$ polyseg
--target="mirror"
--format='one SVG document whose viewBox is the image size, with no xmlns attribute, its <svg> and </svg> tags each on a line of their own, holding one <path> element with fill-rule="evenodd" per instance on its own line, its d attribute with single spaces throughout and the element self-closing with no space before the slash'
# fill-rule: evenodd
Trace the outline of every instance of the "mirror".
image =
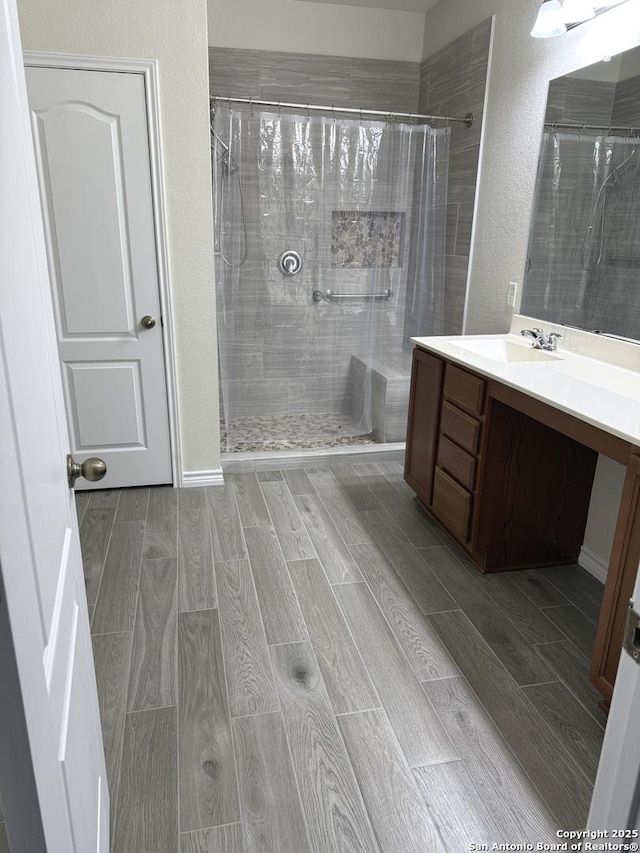
<svg viewBox="0 0 640 853">
<path fill-rule="evenodd" d="M 550 82 L 539 164 L 535 202 L 520 312 L 536 318 L 633 339 L 640 339 L 640 47 L 603 62 Z"/>
</svg>

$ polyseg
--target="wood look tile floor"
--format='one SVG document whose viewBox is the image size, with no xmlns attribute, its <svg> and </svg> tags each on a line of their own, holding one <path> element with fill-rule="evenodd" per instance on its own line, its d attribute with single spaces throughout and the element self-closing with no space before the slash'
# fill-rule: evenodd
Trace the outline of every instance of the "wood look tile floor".
<svg viewBox="0 0 640 853">
<path fill-rule="evenodd" d="M 224 487 L 175 490 L 169 487 L 78 493 L 77 502 L 111 801 L 112 853 L 463 853 L 473 843 L 554 841 L 556 830 L 584 827 L 606 722 L 587 676 L 602 585 L 577 567 L 481 576 L 415 501 L 398 464 L 363 464 L 227 475 Z"/>
</svg>

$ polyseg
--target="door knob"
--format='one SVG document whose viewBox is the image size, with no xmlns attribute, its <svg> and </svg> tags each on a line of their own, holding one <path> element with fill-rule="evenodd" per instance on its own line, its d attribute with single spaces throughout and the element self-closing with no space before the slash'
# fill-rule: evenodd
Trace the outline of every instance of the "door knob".
<svg viewBox="0 0 640 853">
<path fill-rule="evenodd" d="M 150 315 L 146 315 L 141 318 L 140 322 L 143 328 L 147 329 L 151 329 L 155 327 L 156 323 L 156 319 Z"/>
<path fill-rule="evenodd" d="M 78 477 L 83 477 L 87 480 L 93 482 L 103 479 L 107 471 L 106 463 L 101 459 L 94 457 L 87 458 L 83 463 L 79 463 L 74 460 L 71 454 L 67 454 L 67 476 L 69 487 L 73 488 Z"/>
</svg>

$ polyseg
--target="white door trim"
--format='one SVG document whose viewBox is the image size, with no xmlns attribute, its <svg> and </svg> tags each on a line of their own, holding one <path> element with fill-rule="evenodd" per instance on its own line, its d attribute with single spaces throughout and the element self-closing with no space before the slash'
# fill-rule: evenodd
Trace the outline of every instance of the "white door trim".
<svg viewBox="0 0 640 853">
<path fill-rule="evenodd" d="M 168 258 L 167 221 L 166 217 L 160 107 L 159 97 L 158 60 L 130 59 L 24 51 L 24 63 L 28 66 L 142 74 L 144 78 L 145 100 L 149 139 L 149 149 L 154 227 L 158 268 L 159 295 L 163 322 L 162 331 L 166 382 L 173 486 L 178 487 L 183 485 L 183 472 L 179 401 L 177 390 L 177 363 L 170 272 Z"/>
</svg>

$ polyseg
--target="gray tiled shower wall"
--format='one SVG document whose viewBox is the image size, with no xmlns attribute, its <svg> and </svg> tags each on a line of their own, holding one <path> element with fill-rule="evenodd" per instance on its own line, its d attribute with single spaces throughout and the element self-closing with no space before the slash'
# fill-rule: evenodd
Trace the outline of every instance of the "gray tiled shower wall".
<svg viewBox="0 0 640 853">
<path fill-rule="evenodd" d="M 422 64 L 415 63 L 210 47 L 209 56 L 211 94 L 218 95 L 408 112 L 423 111 L 457 114 L 475 113 L 474 127 L 454 126 L 452 133 L 449 202 L 446 212 L 447 232 L 444 333 L 461 331 L 491 26 L 489 19 Z M 307 265 L 298 278 L 287 281 L 272 275 L 265 253 L 273 253 L 275 244 L 262 235 L 259 240 L 251 240 L 248 259 L 242 269 L 242 291 L 234 297 L 234 315 L 223 319 L 243 332 L 241 344 L 229 348 L 230 394 L 236 400 L 235 415 L 275 414 L 294 411 L 349 412 L 351 354 L 367 353 L 366 328 L 359 317 L 332 304 L 314 305 L 308 295 L 314 289 L 311 265 Z M 415 334 L 410 313 L 404 315 L 409 296 L 421 313 L 420 295 L 399 291 L 393 306 L 383 302 L 373 307 L 373 322 L 379 352 L 392 351 L 400 357 L 410 334 Z M 247 221 L 258 231 L 257 187 L 241 164 Z M 264 276 L 274 279 L 268 285 L 280 295 L 272 307 L 264 304 Z M 394 210 L 392 186 L 388 186 L 389 210 Z M 413 210 L 406 210 L 406 228 L 410 229 Z M 344 271 L 344 290 L 349 286 L 349 271 Z M 358 270 L 353 270 L 352 278 L 357 287 Z"/>
<path fill-rule="evenodd" d="M 587 226 L 595 201 L 593 173 L 593 145 L 584 142 L 561 146 L 564 177 L 572 176 L 568 184 L 572 189 L 571 211 L 551 231 L 553 168 L 551 153 L 547 155 L 536 206 L 534 235 L 530 248 L 530 264 L 524 288 L 522 310 L 533 316 L 554 320 L 561 316 L 563 322 L 588 328 L 598 328 L 628 337 L 640 338 L 640 292 L 637 286 L 640 254 L 640 168 L 627 171 L 616 191 L 608 197 L 603 246 L 603 260 L 595 270 L 587 271 L 582 268 L 582 250 Z M 576 78 L 561 78 L 550 83 L 546 120 L 584 124 L 640 126 L 640 77 L 634 77 L 617 84 Z M 620 163 L 633 149 L 626 145 L 614 151 L 614 162 Z M 548 250 L 553 241 L 553 252 Z"/>
<path fill-rule="evenodd" d="M 444 334 L 459 334 L 462 328 L 474 206 L 492 24 L 492 18 L 488 18 L 421 63 L 419 108 L 420 112 L 458 116 L 473 112 L 474 119 L 472 127 L 468 128 L 462 124 L 452 124 L 448 184 L 445 277 Z"/>
<path fill-rule="evenodd" d="M 209 47 L 209 67 L 211 94 L 215 95 L 299 103 L 312 103 L 340 107 L 359 107 L 373 109 L 415 112 L 418 106 L 420 79 L 420 63 L 400 62 L 343 57 Z"/>
</svg>

